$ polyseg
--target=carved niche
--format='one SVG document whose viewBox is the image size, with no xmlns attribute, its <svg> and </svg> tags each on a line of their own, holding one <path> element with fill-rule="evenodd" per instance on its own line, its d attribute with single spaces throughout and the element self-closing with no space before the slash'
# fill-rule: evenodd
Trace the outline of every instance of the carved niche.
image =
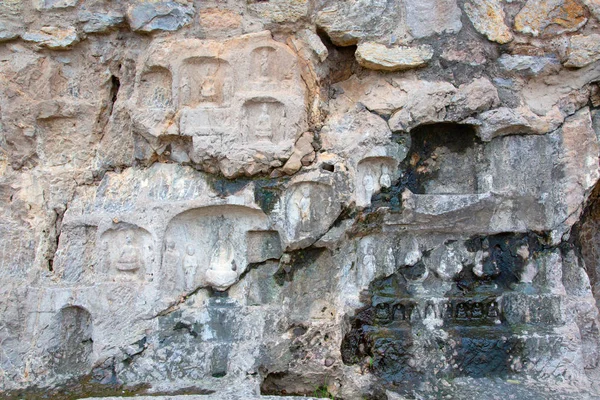
<svg viewBox="0 0 600 400">
<path fill-rule="evenodd" d="M 357 206 L 362 207 L 370 206 L 372 195 L 378 192 L 383 188 L 390 188 L 396 174 L 397 166 L 397 161 L 390 157 L 370 157 L 362 160 L 358 165 L 356 177 L 356 196 Z"/>
<path fill-rule="evenodd" d="M 189 292 L 201 287 L 210 286 L 217 290 L 226 290 L 237 281 L 246 268 L 252 257 L 248 255 L 246 236 L 248 231 L 257 231 L 266 229 L 267 219 L 262 211 L 242 206 L 224 205 L 222 206 L 210 206 L 189 210 L 174 217 L 168 226 L 163 247 L 162 265 L 164 290 L 171 293 Z M 272 240 L 268 235 L 262 238 L 268 242 Z"/>
<path fill-rule="evenodd" d="M 193 107 L 219 106 L 229 101 L 232 95 L 232 83 L 229 63 L 221 59 L 202 57 L 193 57 L 184 60 L 180 68 L 179 77 L 179 105 Z"/>
<path fill-rule="evenodd" d="M 243 120 L 244 126 L 243 130 L 245 143 L 269 142 L 277 144 L 285 139 L 286 117 L 285 106 L 279 101 L 269 98 L 263 99 L 253 99 L 245 102 L 243 112 Z"/>
<path fill-rule="evenodd" d="M 158 66 L 153 66 L 143 73 L 139 81 L 138 96 L 138 105 L 146 108 L 155 109 L 165 109 L 172 106 L 172 73 L 166 68 Z"/>
<path fill-rule="evenodd" d="M 153 259 L 153 253 L 152 238 L 149 232 L 142 228 L 128 224 L 120 224 L 116 228 L 107 230 L 101 235 L 98 259 L 99 260 L 98 271 L 101 274 L 118 279 L 133 280 L 143 280 L 148 266 L 150 265 Z"/>
</svg>

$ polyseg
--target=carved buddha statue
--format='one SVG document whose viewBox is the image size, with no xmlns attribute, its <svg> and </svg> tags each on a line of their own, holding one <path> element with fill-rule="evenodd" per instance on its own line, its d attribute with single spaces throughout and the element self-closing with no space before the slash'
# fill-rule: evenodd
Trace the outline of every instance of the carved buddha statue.
<svg viewBox="0 0 600 400">
<path fill-rule="evenodd" d="M 257 139 L 263 139 L 272 140 L 272 123 L 271 118 L 269 114 L 267 104 L 263 103 L 261 108 L 261 112 L 257 120 L 256 129 L 255 128 L 256 134 Z"/>
<path fill-rule="evenodd" d="M 218 238 L 212 253 L 209 268 L 206 273 L 206 280 L 209 285 L 218 290 L 223 291 L 236 282 L 238 277 L 237 275 L 234 257 L 234 249 L 228 237 L 228 226 L 221 226 L 219 230 Z"/>
<path fill-rule="evenodd" d="M 374 181 L 370 171 L 367 171 L 364 176 L 363 179 L 363 185 L 365 196 L 365 202 L 370 203 L 372 195 L 373 195 L 374 191 Z"/>
<path fill-rule="evenodd" d="M 140 256 L 139 249 L 133 245 L 132 240 L 130 235 L 126 235 L 125 243 L 117 261 L 117 269 L 121 271 L 133 272 L 138 270 L 140 267 L 141 258 Z"/>
</svg>

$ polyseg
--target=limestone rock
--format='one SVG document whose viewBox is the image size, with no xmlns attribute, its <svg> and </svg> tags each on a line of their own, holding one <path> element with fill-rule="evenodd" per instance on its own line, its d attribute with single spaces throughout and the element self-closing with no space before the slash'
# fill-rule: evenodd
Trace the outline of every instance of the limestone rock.
<svg viewBox="0 0 600 400">
<path fill-rule="evenodd" d="M 517 71 L 525 73 L 529 75 L 537 75 L 557 72 L 560 64 L 557 58 L 549 56 L 547 57 L 542 57 L 522 55 L 514 55 L 504 54 L 499 57 L 497 61 L 504 70 L 511 71 Z"/>
<path fill-rule="evenodd" d="M 175 31 L 190 23 L 195 12 L 193 5 L 188 5 L 174 1 L 166 1 L 150 2 L 138 1 L 128 7 L 127 14 L 127 19 L 132 30 L 142 32 L 165 31 Z"/>
<path fill-rule="evenodd" d="M 577 0 L 529 0 L 515 18 L 515 29 L 519 32 L 536 36 L 559 35 L 563 33 L 576 31 L 586 23 L 587 19 L 584 6 Z"/>
<path fill-rule="evenodd" d="M 289 1 L 285 0 L 274 0 L 266 2 L 254 2 L 249 4 L 249 10 L 257 14 L 261 17 L 277 23 L 291 22 L 295 22 L 302 18 L 306 17 L 309 9 L 309 0 L 303 0 Z"/>
<path fill-rule="evenodd" d="M 433 48 L 428 45 L 424 45 L 417 47 L 411 47 L 405 46 L 388 48 L 384 45 L 367 42 L 359 44 L 355 54 L 358 62 L 363 67 L 375 70 L 392 71 L 397 71 L 420 67 L 425 65 L 433 56 Z"/>
<path fill-rule="evenodd" d="M 20 35 L 21 27 L 13 23 L 0 21 L 0 42 L 7 41 L 18 38 Z"/>
<path fill-rule="evenodd" d="M 583 0 L 583 5 L 584 3 L 597 20 L 600 19 L 600 1 L 596 0 Z"/>
<path fill-rule="evenodd" d="M 590 35 L 578 35 L 570 37 L 569 56 L 564 65 L 568 67 L 573 67 L 580 68 L 590 64 L 600 59 L 600 34 L 592 34 Z"/>
<path fill-rule="evenodd" d="M 42 28 L 38 31 L 32 31 L 24 33 L 21 37 L 26 41 L 35 43 L 41 46 L 53 49 L 67 49 L 79 41 L 79 39 L 75 28 L 63 28 L 51 26 Z"/>
<path fill-rule="evenodd" d="M 477 31 L 486 36 L 489 40 L 504 44 L 510 42 L 513 38 L 512 33 L 505 23 L 505 14 L 500 0 L 485 0 L 483 1 L 472 1 L 465 3 L 464 8 L 466 13 Z"/>
<path fill-rule="evenodd" d="M 61 9 L 75 7 L 79 0 L 33 0 L 33 3 L 36 9 L 40 10 Z"/>
<path fill-rule="evenodd" d="M 365 40 L 398 37 L 402 37 L 405 33 L 405 27 L 397 22 L 401 20 L 402 11 L 399 2 L 392 0 L 359 0 L 350 2 L 324 1 L 324 6 L 316 12 L 316 24 L 327 33 L 332 42 L 339 46 L 347 46 L 356 44 L 360 41 Z"/>
<path fill-rule="evenodd" d="M 84 23 L 82 28 L 85 33 L 100 33 L 109 31 L 111 29 L 115 28 L 124 22 L 125 18 L 122 14 L 114 12 L 104 13 L 97 13 L 83 12 L 79 14 L 79 21 Z"/>
<path fill-rule="evenodd" d="M 424 38 L 435 34 L 450 33 L 456 33 L 460 31 L 462 27 L 461 18 L 461 12 L 455 0 L 445 0 L 441 1 L 429 0 L 409 0 L 405 2 L 406 14 L 405 18 L 408 26 L 408 30 L 413 38 Z"/>
</svg>

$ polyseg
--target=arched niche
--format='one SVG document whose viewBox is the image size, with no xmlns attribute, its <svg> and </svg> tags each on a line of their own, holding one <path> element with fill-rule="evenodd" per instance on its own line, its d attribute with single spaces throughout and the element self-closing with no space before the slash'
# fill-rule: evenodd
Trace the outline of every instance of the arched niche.
<svg viewBox="0 0 600 400">
<path fill-rule="evenodd" d="M 382 188 L 390 187 L 397 173 L 398 161 L 391 157 L 369 157 L 360 161 L 357 167 L 355 190 L 357 206 L 362 207 L 371 205 L 371 196 L 375 193 L 379 192 Z"/>
<path fill-rule="evenodd" d="M 239 205 L 221 205 L 217 206 L 209 206 L 188 210 L 174 217 L 168 224 L 163 245 L 162 270 L 163 289 L 172 293 L 194 290 L 199 287 L 211 286 L 219 290 L 225 290 L 239 279 L 240 274 L 244 272 L 253 256 L 248 254 L 248 231 L 256 238 L 256 231 L 267 231 L 268 219 L 262 211 Z M 265 240 L 273 241 L 271 235 L 264 235 Z"/>
<path fill-rule="evenodd" d="M 286 109 L 284 104 L 274 98 L 268 97 L 262 98 L 255 98 L 247 100 L 243 106 L 243 121 L 244 125 L 243 129 L 245 142 L 251 144 L 253 143 L 264 142 L 276 144 L 286 139 L 287 124 L 286 119 Z"/>
<path fill-rule="evenodd" d="M 153 242 L 151 234 L 145 229 L 135 225 L 126 223 L 119 223 L 114 227 L 103 232 L 100 238 L 100 245 L 97 252 L 99 261 L 98 270 L 99 274 L 112 278 L 130 280 L 143 280 L 153 258 Z"/>
<path fill-rule="evenodd" d="M 92 366 L 93 358 L 93 322 L 91 314 L 84 307 L 74 306 L 68 306 L 61 309 L 54 317 L 50 327 L 53 339 L 49 349 L 50 361 L 52 365 L 52 370 L 61 375 L 81 375 L 87 373 Z"/>
<path fill-rule="evenodd" d="M 147 69 L 141 76 L 138 85 L 138 105 L 144 108 L 157 109 L 165 109 L 172 106 L 172 74 L 167 68 L 159 66 L 154 66 Z"/>
<path fill-rule="evenodd" d="M 222 59 L 207 57 L 192 57 L 184 60 L 179 71 L 179 105 L 192 107 L 201 106 L 218 106 L 228 102 L 232 94 L 232 90 L 231 69 L 229 63 Z"/>
</svg>

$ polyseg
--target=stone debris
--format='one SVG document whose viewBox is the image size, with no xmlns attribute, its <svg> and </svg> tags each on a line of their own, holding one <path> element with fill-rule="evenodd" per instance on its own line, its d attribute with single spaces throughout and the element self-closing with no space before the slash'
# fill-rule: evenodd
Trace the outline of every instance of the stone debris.
<svg viewBox="0 0 600 400">
<path fill-rule="evenodd" d="M 416 47 L 401 46 L 399 47 L 389 47 L 375 43 L 366 42 L 358 45 L 355 56 L 359 64 L 364 67 L 374 70 L 387 71 L 398 71 L 421 67 L 425 65 L 433 56 L 434 52 L 432 47 L 428 45 L 424 45 Z"/>
</svg>

